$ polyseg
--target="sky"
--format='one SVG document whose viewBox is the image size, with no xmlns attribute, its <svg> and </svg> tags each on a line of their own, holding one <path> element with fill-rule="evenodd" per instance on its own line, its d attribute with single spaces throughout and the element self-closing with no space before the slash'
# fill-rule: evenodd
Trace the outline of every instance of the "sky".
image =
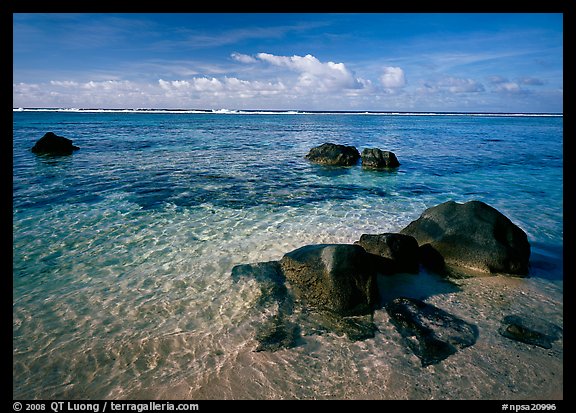
<svg viewBox="0 0 576 413">
<path fill-rule="evenodd" d="M 264 110 L 421 111 L 558 113 L 563 111 L 563 15 L 559 13 L 332 13 L 225 13 L 61 14 L 14 13 L 13 18 L 13 107 L 134 108 Z"/>
</svg>

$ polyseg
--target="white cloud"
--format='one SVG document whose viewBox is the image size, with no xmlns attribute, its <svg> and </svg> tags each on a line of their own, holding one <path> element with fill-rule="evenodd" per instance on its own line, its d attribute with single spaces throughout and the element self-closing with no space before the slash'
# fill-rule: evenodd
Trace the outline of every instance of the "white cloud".
<svg viewBox="0 0 576 413">
<path fill-rule="evenodd" d="M 77 87 L 79 84 L 77 82 L 73 81 L 58 81 L 52 80 L 51 79 L 50 84 L 54 86 L 67 87 Z"/>
<path fill-rule="evenodd" d="M 480 83 L 472 79 L 466 78 L 447 77 L 447 78 L 442 79 L 436 83 L 436 86 L 451 93 L 470 93 L 481 92 L 485 91 L 484 86 Z"/>
<path fill-rule="evenodd" d="M 161 79 L 158 82 L 160 88 L 166 92 L 168 96 L 192 97 L 207 96 L 211 96 L 215 97 L 219 96 L 247 98 L 250 97 L 275 95 L 285 90 L 285 85 L 281 82 L 267 82 L 242 80 L 235 77 L 225 77 L 221 79 L 203 77 L 199 77 L 188 80 L 180 80 L 168 81 Z"/>
<path fill-rule="evenodd" d="M 381 84 L 386 88 L 392 89 L 404 87 L 406 83 L 405 76 L 403 69 L 399 67 L 384 67 L 383 72 L 380 78 Z"/>
<path fill-rule="evenodd" d="M 85 89 L 93 91 L 97 90 L 106 91 L 111 91 L 118 92 L 122 91 L 127 92 L 131 92 L 135 91 L 139 89 L 139 87 L 136 83 L 128 81 L 112 80 L 107 80 L 103 81 L 91 81 L 81 84 L 74 82 L 70 83 L 76 83 L 76 85 L 70 85 L 79 87 Z"/>
<path fill-rule="evenodd" d="M 254 58 L 278 67 L 285 67 L 290 70 L 299 73 L 300 75 L 295 86 L 298 88 L 314 88 L 318 91 L 323 92 L 340 90 L 345 89 L 359 89 L 364 87 L 365 83 L 362 79 L 356 78 L 352 72 L 346 67 L 344 63 L 322 62 L 315 57 L 309 54 L 302 56 L 279 56 L 267 53 L 258 53 Z"/>
<path fill-rule="evenodd" d="M 231 54 L 232 59 L 242 63 L 248 64 L 257 62 L 257 59 L 249 55 L 238 53 L 237 54 L 236 52 Z"/>
<path fill-rule="evenodd" d="M 510 93 L 513 94 L 525 92 L 523 90 L 518 83 L 514 82 L 506 82 L 501 84 L 496 88 L 497 93 L 498 92 Z"/>
</svg>

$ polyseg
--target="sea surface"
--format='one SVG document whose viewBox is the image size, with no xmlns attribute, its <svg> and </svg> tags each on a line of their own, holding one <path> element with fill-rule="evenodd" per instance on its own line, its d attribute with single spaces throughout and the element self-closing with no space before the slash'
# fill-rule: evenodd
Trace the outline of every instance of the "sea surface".
<svg viewBox="0 0 576 413">
<path fill-rule="evenodd" d="M 561 115 L 406 113 L 334 113 L 199 111 L 14 110 L 13 115 L 13 399 L 563 399 L 563 338 L 558 338 L 549 349 L 510 340 L 497 333 L 503 316 L 516 315 L 563 328 L 563 119 Z M 253 326 L 263 317 L 257 305 L 261 290 L 254 280 L 233 281 L 231 271 L 234 265 L 279 259 L 286 253 L 309 243 L 353 243 L 364 233 L 398 232 L 428 208 L 447 201 L 481 200 L 498 209 L 526 232 L 532 248 L 530 276 L 524 279 L 499 275 L 458 280 L 450 285 L 434 274 L 400 275 L 381 281 L 392 292 L 421 299 L 478 326 L 478 342 L 438 363 L 424 368 L 397 332 L 384 309 L 376 309 L 373 319 L 379 330 L 373 338 L 357 342 L 331 332 L 302 336 L 294 348 L 257 352 Z M 364 171 L 361 167 L 333 168 L 311 164 L 304 158 L 310 148 L 326 142 L 393 151 L 402 165 L 395 171 Z M 70 138 L 81 149 L 65 157 L 36 156 L 29 149 L 48 131 Z"/>
</svg>

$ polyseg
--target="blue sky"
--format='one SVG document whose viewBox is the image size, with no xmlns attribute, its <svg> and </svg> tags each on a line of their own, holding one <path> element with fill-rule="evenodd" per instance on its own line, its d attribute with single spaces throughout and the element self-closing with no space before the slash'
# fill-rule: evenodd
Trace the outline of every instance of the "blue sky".
<svg viewBox="0 0 576 413">
<path fill-rule="evenodd" d="M 526 112 L 563 112 L 563 15 L 558 13 L 479 14 L 433 13 L 416 14 L 380 13 L 285 13 L 177 14 L 159 13 L 137 14 L 48 14 L 18 13 L 13 15 L 13 107 L 145 108 L 323 110 Z"/>
</svg>

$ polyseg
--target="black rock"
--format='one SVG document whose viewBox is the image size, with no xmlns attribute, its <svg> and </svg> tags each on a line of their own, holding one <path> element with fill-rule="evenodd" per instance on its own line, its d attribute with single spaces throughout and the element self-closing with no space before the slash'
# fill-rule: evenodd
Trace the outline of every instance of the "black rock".
<svg viewBox="0 0 576 413">
<path fill-rule="evenodd" d="M 505 216 L 494 208 L 480 201 L 472 201 L 461 204 L 453 201 L 449 201 L 428 209 L 416 220 L 400 231 L 402 234 L 411 235 L 416 239 L 419 245 L 429 244 L 431 248 L 442 256 L 446 264 L 474 271 L 494 273 L 502 273 L 518 275 L 527 275 L 529 270 L 530 246 L 525 232 L 513 223 Z"/>
<path fill-rule="evenodd" d="M 400 166 L 400 164 L 396 156 L 393 152 L 387 151 L 383 151 L 379 149 L 375 148 L 367 148 L 362 151 L 361 157 L 362 159 L 362 167 L 366 169 L 381 169 L 396 168 Z"/>
<path fill-rule="evenodd" d="M 475 344 L 478 336 L 478 327 L 469 323 L 434 306 L 415 299 L 400 297 L 389 302 L 385 307 L 393 323 L 399 332 L 405 339 L 416 356 L 420 358 L 423 367 L 440 362 L 461 349 Z"/>
<path fill-rule="evenodd" d="M 312 162 L 325 165 L 340 166 L 351 166 L 356 164 L 360 158 L 360 154 L 354 146 L 348 146 L 330 143 L 325 143 L 317 147 L 312 148 L 306 156 L 306 158 Z"/>
<path fill-rule="evenodd" d="M 403 272 L 412 273 L 419 273 L 419 258 L 418 243 L 414 237 L 407 235 L 395 233 L 384 233 L 382 234 L 362 234 L 360 240 L 354 243 L 361 246 L 369 253 L 388 259 L 384 261 L 379 262 L 383 263 L 376 268 L 380 273 L 386 274 Z M 381 267 L 383 270 L 379 271 Z"/>
<path fill-rule="evenodd" d="M 437 274 L 446 275 L 446 265 L 443 257 L 431 244 L 427 243 L 419 246 L 419 260 L 426 269 Z"/>
<path fill-rule="evenodd" d="M 43 137 L 39 139 L 31 149 L 32 152 L 38 154 L 61 155 L 71 155 L 74 151 L 79 149 L 79 147 L 73 145 L 71 140 L 61 136 L 56 135 L 52 132 L 47 132 Z"/>
<path fill-rule="evenodd" d="M 525 317 L 514 315 L 509 315 L 502 319 L 500 328 L 498 330 L 501 335 L 510 339 L 528 344 L 535 345 L 547 349 L 552 348 L 552 342 L 558 339 L 561 334 L 561 329 L 553 324 L 535 320 L 531 320 Z"/>
<path fill-rule="evenodd" d="M 370 255 L 359 245 L 339 244 L 321 244 L 304 246 L 284 255 L 280 262 L 284 274 L 288 282 L 295 292 L 295 296 L 306 304 L 317 308 L 332 311 L 342 316 L 369 314 L 378 302 L 378 290 L 376 280 L 376 274 L 371 265 Z"/>
</svg>

